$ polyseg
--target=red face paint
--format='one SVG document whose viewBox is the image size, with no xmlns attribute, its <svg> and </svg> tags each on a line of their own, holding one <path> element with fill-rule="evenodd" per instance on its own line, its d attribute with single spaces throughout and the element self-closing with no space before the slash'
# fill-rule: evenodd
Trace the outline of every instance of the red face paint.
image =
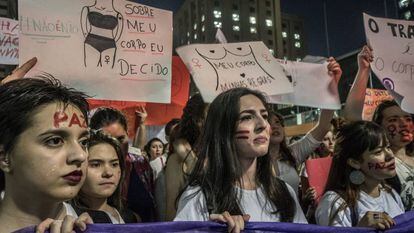
<svg viewBox="0 0 414 233">
<path fill-rule="evenodd" d="M 236 139 L 249 139 L 248 134 L 251 132 L 247 130 L 238 130 L 240 131 L 236 131 Z"/>
<path fill-rule="evenodd" d="M 73 113 L 73 114 L 70 121 L 69 126 L 70 128 L 73 124 L 77 124 L 80 128 L 81 126 L 81 124 L 79 119 L 76 113 Z"/>
<path fill-rule="evenodd" d="M 368 163 L 368 169 L 371 170 L 376 170 L 389 169 L 387 170 L 395 169 L 395 163 L 389 164 L 387 166 L 385 162 L 378 162 L 376 163 Z"/>
<path fill-rule="evenodd" d="M 65 112 L 55 112 L 53 119 L 54 119 L 54 126 L 55 128 L 59 128 L 60 127 L 60 123 L 63 122 L 67 121 L 68 120 L 68 116 L 67 115 Z"/>
</svg>

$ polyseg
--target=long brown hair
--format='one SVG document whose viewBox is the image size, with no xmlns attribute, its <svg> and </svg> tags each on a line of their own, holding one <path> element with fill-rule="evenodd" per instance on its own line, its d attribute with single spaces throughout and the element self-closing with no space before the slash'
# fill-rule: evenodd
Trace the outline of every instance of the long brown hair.
<svg viewBox="0 0 414 233">
<path fill-rule="evenodd" d="M 247 95 L 253 95 L 260 99 L 264 106 L 267 106 L 265 98 L 261 93 L 245 88 L 235 88 L 219 94 L 210 105 L 204 127 L 196 151 L 198 159 L 194 169 L 190 177 L 188 186 L 201 186 L 201 191 L 206 197 L 207 208 L 209 213 L 221 213 L 228 210 L 231 215 L 239 215 L 243 214 L 239 205 L 242 195 L 241 191 L 234 188 L 236 184 L 240 184 L 243 172 L 241 166 L 236 150 L 236 146 L 234 142 L 235 133 L 240 109 L 240 97 Z M 257 158 L 256 184 L 263 189 L 266 198 L 266 202 L 270 202 L 276 209 L 272 214 L 279 214 L 281 222 L 292 222 L 296 209 L 295 202 L 288 189 L 286 184 L 272 174 L 272 165 L 270 155 L 268 154 Z M 178 198 L 182 195 L 184 189 L 181 193 Z"/>
</svg>

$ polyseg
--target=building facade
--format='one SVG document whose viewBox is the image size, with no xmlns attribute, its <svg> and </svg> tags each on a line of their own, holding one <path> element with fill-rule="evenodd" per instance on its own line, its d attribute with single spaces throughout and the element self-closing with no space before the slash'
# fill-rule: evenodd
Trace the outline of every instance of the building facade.
<svg viewBox="0 0 414 233">
<path fill-rule="evenodd" d="M 262 41 L 276 57 L 297 60 L 299 53 L 303 57 L 305 52 L 297 52 L 294 46 L 296 41 L 300 41 L 301 49 L 303 44 L 303 21 L 288 14 L 286 20 L 282 15 L 280 11 L 280 0 L 231 0 L 225 1 L 213 0 L 186 0 L 178 11 L 174 15 L 174 48 L 187 44 L 198 43 L 212 43 L 216 42 L 215 36 L 218 28 L 222 30 L 228 42 Z M 289 35 L 294 36 L 294 32 L 299 26 L 301 34 L 297 40 L 290 40 Z M 284 32 L 281 24 L 285 25 L 285 30 L 290 30 Z M 283 40 L 282 35 L 287 35 Z M 292 41 L 293 45 L 288 44 Z"/>
<path fill-rule="evenodd" d="M 414 20 L 414 0 L 398 0 L 398 11 L 400 18 L 408 20 Z"/>
</svg>

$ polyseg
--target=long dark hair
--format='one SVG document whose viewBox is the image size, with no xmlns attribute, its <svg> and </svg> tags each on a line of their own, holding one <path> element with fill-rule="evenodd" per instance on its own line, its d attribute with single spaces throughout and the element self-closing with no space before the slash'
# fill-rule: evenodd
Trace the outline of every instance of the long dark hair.
<svg viewBox="0 0 414 233">
<path fill-rule="evenodd" d="M 286 136 L 284 136 L 283 140 L 280 144 L 280 149 L 279 149 L 282 161 L 285 161 L 293 167 L 295 167 L 296 169 L 297 162 L 287 144 L 286 140 Z M 269 123 L 272 117 L 274 117 L 278 118 L 282 127 L 284 127 L 284 119 L 282 115 L 272 110 L 270 110 L 269 113 Z"/>
<path fill-rule="evenodd" d="M 240 162 L 237 154 L 234 140 L 237 123 L 239 118 L 240 104 L 240 97 L 247 95 L 253 95 L 260 99 L 264 106 L 267 106 L 265 98 L 261 93 L 245 88 L 235 88 L 222 93 L 214 99 L 210 106 L 202 133 L 196 151 L 198 158 L 197 162 L 189 179 L 188 186 L 200 186 L 202 191 L 206 198 L 207 206 L 209 213 L 221 213 L 228 210 L 232 215 L 238 215 L 243 214 L 238 202 L 241 198 L 241 190 L 235 189 L 235 184 L 239 184 L 242 177 L 242 171 Z M 295 202 L 284 182 L 272 175 L 272 166 L 269 154 L 257 158 L 257 167 L 256 182 L 258 186 L 263 188 L 267 200 L 278 210 L 271 214 L 280 214 L 281 221 L 292 222 L 296 208 L 295 210 Z"/>
<path fill-rule="evenodd" d="M 177 139 L 180 138 L 186 139 L 192 148 L 195 146 L 196 141 L 201 133 L 199 127 L 197 123 L 204 122 L 204 115 L 207 104 L 205 104 L 200 94 L 196 94 L 190 98 L 187 103 L 183 110 L 183 114 L 182 115 L 180 123 L 179 121 L 176 137 Z"/>
<path fill-rule="evenodd" d="M 122 202 L 121 196 L 121 192 L 122 184 L 124 179 L 125 171 L 124 155 L 122 151 L 120 142 L 115 138 L 111 137 L 110 135 L 106 134 L 101 130 L 92 130 L 88 148 L 92 148 L 94 146 L 101 144 L 107 144 L 113 147 L 117 155 L 119 161 L 119 165 L 121 170 L 121 176 L 117 187 L 113 194 L 107 199 L 107 203 L 111 206 L 115 208 L 120 212 L 124 211 L 124 206 Z M 83 195 L 81 189 L 78 194 L 72 201 L 73 205 L 79 208 L 89 209 L 89 207 L 82 199 Z"/>
<path fill-rule="evenodd" d="M 348 159 L 353 159 L 357 161 L 362 161 L 362 155 L 366 150 L 370 151 L 387 141 L 386 134 L 383 128 L 374 122 L 366 121 L 355 121 L 342 126 L 337 135 L 332 163 L 330 170 L 329 177 L 327 182 L 326 191 L 334 191 L 345 201 L 335 213 L 331 214 L 330 221 L 334 219 L 338 212 L 348 207 L 354 208 L 359 197 L 360 185 L 358 185 L 351 183 L 349 177 L 351 172 L 356 170 L 348 164 Z M 334 206 L 336 201 L 332 202 Z"/>
</svg>

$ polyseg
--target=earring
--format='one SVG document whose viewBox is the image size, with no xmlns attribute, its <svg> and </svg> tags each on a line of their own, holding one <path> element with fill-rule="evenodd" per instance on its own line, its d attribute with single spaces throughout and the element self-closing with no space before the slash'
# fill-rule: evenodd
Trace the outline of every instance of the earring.
<svg viewBox="0 0 414 233">
<path fill-rule="evenodd" d="M 353 170 L 349 175 L 350 182 L 356 185 L 362 185 L 360 184 L 364 183 L 365 179 L 365 175 L 359 170 Z"/>
</svg>

